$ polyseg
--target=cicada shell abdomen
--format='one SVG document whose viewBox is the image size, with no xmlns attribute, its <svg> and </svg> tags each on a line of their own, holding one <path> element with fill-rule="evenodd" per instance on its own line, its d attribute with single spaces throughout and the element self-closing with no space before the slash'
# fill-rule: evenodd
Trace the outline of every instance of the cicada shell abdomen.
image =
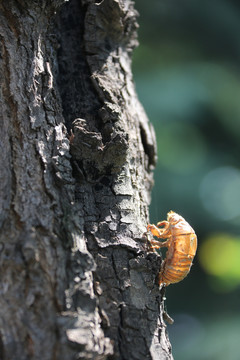
<svg viewBox="0 0 240 360">
<path fill-rule="evenodd" d="M 182 280 L 186 277 L 190 270 L 195 255 L 188 253 L 189 245 L 192 242 L 192 247 L 196 247 L 197 239 L 196 234 L 189 234 L 178 237 L 173 238 L 172 244 L 171 244 L 167 253 L 164 262 L 159 278 L 159 285 L 163 284 L 168 285 L 172 283 L 176 283 Z M 185 251 L 179 250 L 180 245 L 181 237 L 184 237 Z"/>
</svg>

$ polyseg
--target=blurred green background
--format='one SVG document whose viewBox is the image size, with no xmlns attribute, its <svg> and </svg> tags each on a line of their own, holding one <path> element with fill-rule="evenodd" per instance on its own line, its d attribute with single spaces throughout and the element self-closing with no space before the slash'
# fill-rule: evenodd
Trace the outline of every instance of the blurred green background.
<svg viewBox="0 0 240 360">
<path fill-rule="evenodd" d="M 139 97 L 149 117 L 155 128 L 158 146 L 158 163 L 155 172 L 155 184 L 152 196 L 151 215 L 151 223 L 155 223 L 166 218 L 166 214 L 170 209 L 181 214 L 192 226 L 198 235 L 199 247 L 190 275 L 183 281 L 167 288 L 167 310 L 175 320 L 175 324 L 168 327 L 175 360 L 240 360 L 240 354 L 240 2 L 232 0 L 152 0 L 148 2 L 144 0 L 135 0 L 135 6 L 139 13 L 139 38 L 140 46 L 134 51 L 133 62 L 134 79 Z"/>
</svg>

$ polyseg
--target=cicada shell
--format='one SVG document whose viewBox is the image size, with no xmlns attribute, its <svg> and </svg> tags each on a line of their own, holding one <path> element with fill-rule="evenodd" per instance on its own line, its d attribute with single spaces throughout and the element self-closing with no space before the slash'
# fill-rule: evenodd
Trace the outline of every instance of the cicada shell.
<svg viewBox="0 0 240 360">
<path fill-rule="evenodd" d="M 166 241 L 162 242 L 158 240 L 150 240 L 153 249 L 156 249 L 167 246 L 168 250 L 159 275 L 159 286 L 163 285 L 167 286 L 170 284 L 179 282 L 185 278 L 189 272 L 197 249 L 197 237 L 194 231 L 187 221 L 183 217 L 172 211 L 167 214 L 167 221 L 162 221 L 157 224 L 157 226 L 149 224 L 147 228 L 153 235 L 161 239 L 167 239 Z"/>
</svg>

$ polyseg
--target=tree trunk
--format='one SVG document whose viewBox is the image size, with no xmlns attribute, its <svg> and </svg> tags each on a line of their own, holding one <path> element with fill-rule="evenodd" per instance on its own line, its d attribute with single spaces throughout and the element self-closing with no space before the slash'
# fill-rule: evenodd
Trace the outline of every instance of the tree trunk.
<svg viewBox="0 0 240 360">
<path fill-rule="evenodd" d="M 65 4 L 63 0 L 3 0 L 0 5 L 1 70 L 0 185 L 0 264 L 1 270 L 0 295 L 0 360 L 45 359 L 172 359 L 170 347 L 163 318 L 162 298 L 155 280 L 160 267 L 160 257 L 154 253 L 147 253 L 145 235 L 152 182 L 152 171 L 156 156 L 154 133 L 136 96 L 131 73 L 131 53 L 136 44 L 136 13 L 130 0 L 72 0 Z"/>
</svg>

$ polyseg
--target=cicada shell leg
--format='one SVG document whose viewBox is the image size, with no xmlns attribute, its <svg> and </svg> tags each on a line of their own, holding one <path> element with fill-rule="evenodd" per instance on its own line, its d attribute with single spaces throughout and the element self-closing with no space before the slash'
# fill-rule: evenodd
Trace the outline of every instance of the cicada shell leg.
<svg viewBox="0 0 240 360">
<path fill-rule="evenodd" d="M 150 231 L 151 232 L 153 236 L 160 237 L 161 237 L 161 229 L 159 229 L 154 225 L 153 224 L 149 224 L 147 227 L 147 231 Z"/>
<path fill-rule="evenodd" d="M 169 247 L 170 245 L 171 240 L 171 236 L 169 228 L 169 223 L 166 221 L 161 221 L 163 222 L 159 222 L 156 227 L 155 225 L 151 224 L 150 223 L 147 227 L 147 230 L 151 232 L 153 236 L 155 236 L 159 238 L 160 239 L 164 239 L 168 238 L 169 239 L 163 242 L 159 241 L 160 240 L 149 239 L 151 246 L 151 250 L 156 250 L 162 247 Z M 164 228 L 158 228 L 157 226 L 158 226 L 164 226 Z"/>
<path fill-rule="evenodd" d="M 170 223 L 166 221 L 162 221 L 157 224 L 157 226 L 153 224 L 149 224 L 147 227 L 147 229 L 149 232 L 150 230 L 154 237 L 155 236 L 159 238 L 165 239 L 169 237 L 171 235 L 170 230 Z"/>
<path fill-rule="evenodd" d="M 157 240 L 151 239 L 150 241 L 152 248 L 157 249 L 161 248 L 162 247 L 169 247 L 170 241 L 170 239 L 166 240 L 168 241 L 162 242 L 161 242 Z"/>
<path fill-rule="evenodd" d="M 162 227 L 162 230 L 167 231 L 169 229 L 170 223 L 169 222 L 164 220 L 165 221 L 161 221 L 157 223 L 157 226 L 158 228 Z"/>
</svg>

